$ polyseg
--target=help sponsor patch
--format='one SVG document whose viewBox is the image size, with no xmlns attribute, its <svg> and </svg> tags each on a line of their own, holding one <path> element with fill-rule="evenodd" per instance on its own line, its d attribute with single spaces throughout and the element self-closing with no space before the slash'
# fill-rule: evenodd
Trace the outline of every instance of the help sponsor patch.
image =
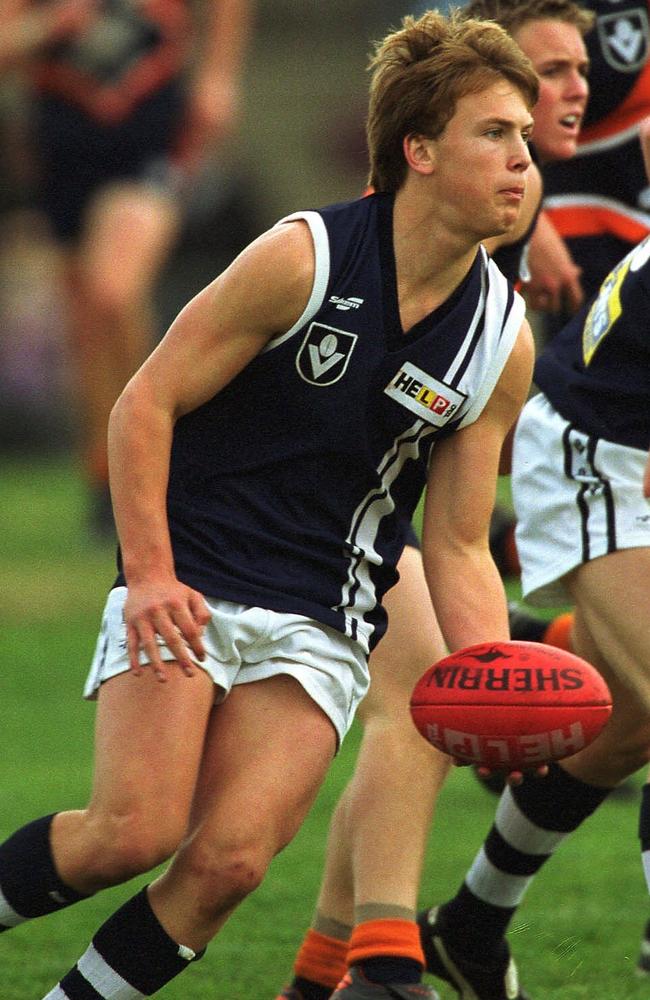
<svg viewBox="0 0 650 1000">
<path fill-rule="evenodd" d="M 409 362 L 405 362 L 384 390 L 388 396 L 427 422 L 437 427 L 443 427 L 457 412 L 467 397 L 463 394 L 441 382 Z"/>
</svg>

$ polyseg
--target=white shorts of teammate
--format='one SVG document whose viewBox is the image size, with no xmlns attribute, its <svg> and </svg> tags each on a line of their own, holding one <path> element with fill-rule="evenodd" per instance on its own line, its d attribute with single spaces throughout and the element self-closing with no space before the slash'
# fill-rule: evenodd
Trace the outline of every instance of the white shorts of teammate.
<svg viewBox="0 0 650 1000">
<path fill-rule="evenodd" d="M 202 635 L 207 657 L 199 666 L 211 676 L 215 685 L 215 701 L 223 701 L 233 686 L 284 674 L 294 677 L 331 720 L 337 733 L 339 746 L 350 726 L 357 707 L 368 687 L 367 656 L 358 644 L 335 629 L 298 614 L 281 613 L 212 598 L 205 598 L 211 617 Z M 127 587 L 116 587 L 108 596 L 94 657 L 84 690 L 84 698 L 94 699 L 102 682 L 129 670 L 126 629 L 123 612 Z M 169 661 L 175 657 L 160 638 L 161 659 Z M 141 652 L 141 663 L 146 664 L 146 656 Z"/>
<path fill-rule="evenodd" d="M 643 474 L 647 452 L 584 433 L 560 416 L 543 394 L 538 394 L 525 405 L 516 427 L 512 464 L 512 495 L 517 520 L 516 541 L 522 572 L 522 592 L 529 604 L 556 607 L 572 602 L 562 577 L 579 565 L 621 549 L 650 546 L 650 501 L 644 498 L 642 490 Z"/>
</svg>

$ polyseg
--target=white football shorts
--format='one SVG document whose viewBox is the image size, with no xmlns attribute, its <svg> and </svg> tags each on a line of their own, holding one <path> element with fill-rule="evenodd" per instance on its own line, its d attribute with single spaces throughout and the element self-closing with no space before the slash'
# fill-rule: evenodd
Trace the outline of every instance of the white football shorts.
<svg viewBox="0 0 650 1000">
<path fill-rule="evenodd" d="M 215 700 L 223 701 L 233 686 L 284 674 L 294 677 L 331 720 L 337 733 L 339 745 L 350 727 L 358 704 L 367 691 L 369 680 L 367 657 L 360 645 L 333 628 L 301 615 L 283 613 L 212 598 L 205 599 L 212 616 L 202 635 L 207 657 L 199 666 L 211 676 L 216 687 Z M 118 587 L 109 592 L 94 656 L 84 690 L 84 698 L 95 699 L 101 683 L 129 669 L 126 628 L 123 613 L 127 587 Z M 161 659 L 169 661 L 175 657 L 159 637 Z M 141 663 L 147 663 L 145 654 L 141 652 Z"/>
<path fill-rule="evenodd" d="M 517 522 L 516 541 L 522 572 L 522 589 L 525 599 L 535 606 L 556 607 L 572 602 L 562 578 L 577 566 L 621 549 L 650 546 L 650 501 L 643 497 L 642 482 L 647 452 L 583 433 L 560 416 L 543 394 L 538 394 L 526 404 L 519 418 L 515 433 L 512 466 L 512 495 Z"/>
</svg>

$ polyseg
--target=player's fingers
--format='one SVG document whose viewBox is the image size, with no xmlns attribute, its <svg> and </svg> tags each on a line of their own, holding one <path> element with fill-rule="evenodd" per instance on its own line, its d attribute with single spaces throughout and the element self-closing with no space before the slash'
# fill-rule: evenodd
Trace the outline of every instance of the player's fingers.
<svg viewBox="0 0 650 1000">
<path fill-rule="evenodd" d="M 146 659 L 146 663 L 154 673 L 157 679 L 161 682 L 165 682 L 167 679 L 166 669 L 160 654 L 160 648 L 158 640 L 159 630 L 147 622 L 135 627 L 138 633 L 138 639 L 139 647 L 142 651 Z"/>
<path fill-rule="evenodd" d="M 193 676 L 195 672 L 195 664 L 190 654 L 187 638 L 179 627 L 171 618 L 166 616 L 164 620 L 159 621 L 156 625 L 156 630 L 164 641 L 172 656 L 186 676 Z M 165 672 L 159 653 L 158 662 L 161 666 L 163 674 Z M 157 663 L 154 668 L 158 674 Z"/>
<path fill-rule="evenodd" d="M 189 675 L 193 675 L 196 661 L 202 662 L 205 658 L 205 650 L 202 639 L 203 627 L 197 624 L 194 618 L 185 610 L 179 610 L 172 615 L 177 634 L 173 638 L 173 642 L 169 644 L 183 670 Z"/>
<path fill-rule="evenodd" d="M 547 764 L 543 764 L 536 768 L 534 772 L 535 777 L 542 778 L 547 777 L 549 772 L 549 768 Z"/>
<path fill-rule="evenodd" d="M 210 621 L 211 615 L 204 599 L 199 593 L 193 591 L 190 595 L 189 602 L 188 602 L 190 611 L 195 621 L 199 626 L 204 627 Z"/>
<path fill-rule="evenodd" d="M 584 294 L 579 280 L 577 277 L 576 280 L 571 282 L 567 286 L 565 296 L 566 302 L 568 309 L 571 313 L 577 312 L 584 300 Z"/>
<path fill-rule="evenodd" d="M 140 662 L 140 641 L 137 629 L 132 625 L 127 625 L 127 647 L 130 669 L 135 676 L 140 676 L 142 669 Z"/>
<path fill-rule="evenodd" d="M 515 770 L 508 773 L 506 780 L 507 780 L 507 784 L 511 787 L 516 787 L 522 784 L 524 777 L 523 773 L 521 771 Z"/>
</svg>

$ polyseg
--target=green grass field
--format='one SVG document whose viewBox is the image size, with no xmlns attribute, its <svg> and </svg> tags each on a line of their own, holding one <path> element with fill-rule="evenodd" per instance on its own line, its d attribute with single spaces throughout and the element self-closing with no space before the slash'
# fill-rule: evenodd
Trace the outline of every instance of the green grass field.
<svg viewBox="0 0 650 1000">
<path fill-rule="evenodd" d="M 84 532 L 83 497 L 74 469 L 65 463 L 20 464 L 4 463 L 0 493 L 0 624 L 0 796 L 0 838 L 37 815 L 84 804 L 90 783 L 93 707 L 81 700 L 80 692 L 94 644 L 100 613 L 113 572 L 113 550 L 91 544 Z M 650 912 L 636 838 L 637 795 L 610 801 L 565 845 L 532 887 L 514 925 L 511 938 L 525 984 L 534 1000 L 634 1000 L 650 997 L 650 981 L 637 981 L 634 971 L 641 928 Z M 338 757 L 319 798 L 298 837 L 275 862 L 263 887 L 239 909 L 202 962 L 158 995 L 175 1000 L 271 1000 L 289 974 L 295 949 L 311 916 L 319 879 L 328 819 L 333 804 L 352 767 L 359 733 L 355 728 Z M 39 1000 L 77 959 L 97 925 L 137 887 L 132 885 L 108 892 L 64 912 L 18 928 L 0 938 L 0 1000 Z M 491 821 L 496 799 L 478 786 L 468 770 L 456 770 L 442 796 L 431 835 L 422 892 L 422 904 L 443 900 L 455 889 Z"/>
</svg>

